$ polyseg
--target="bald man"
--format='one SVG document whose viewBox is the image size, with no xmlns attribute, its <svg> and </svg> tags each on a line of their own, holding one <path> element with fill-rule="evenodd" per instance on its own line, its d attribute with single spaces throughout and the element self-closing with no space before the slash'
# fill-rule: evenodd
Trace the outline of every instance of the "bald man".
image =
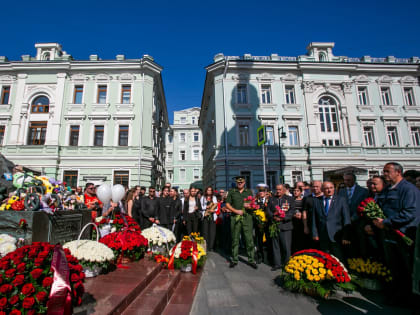
<svg viewBox="0 0 420 315">
<path fill-rule="evenodd" d="M 314 204 L 312 216 L 312 233 L 314 241 L 319 242 L 320 248 L 321 250 L 332 254 L 342 261 L 344 260 L 342 245 L 349 245 L 349 230 L 351 222 L 350 217 L 350 212 L 346 200 L 342 197 L 335 195 L 334 183 L 326 181 L 322 185 L 323 198 L 314 199 Z"/>
</svg>

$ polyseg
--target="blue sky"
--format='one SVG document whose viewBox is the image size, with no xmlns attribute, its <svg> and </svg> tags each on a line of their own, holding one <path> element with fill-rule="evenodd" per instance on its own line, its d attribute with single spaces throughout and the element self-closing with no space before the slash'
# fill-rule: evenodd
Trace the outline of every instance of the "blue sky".
<svg viewBox="0 0 420 315">
<path fill-rule="evenodd" d="M 35 54 L 34 42 L 60 42 L 64 49 L 76 59 L 88 59 L 88 55 L 97 53 L 102 59 L 113 59 L 118 54 L 125 54 L 127 58 L 138 58 L 148 53 L 164 68 L 163 77 L 168 110 L 172 122 L 172 111 L 200 105 L 205 76 L 204 67 L 211 63 L 215 54 L 221 52 L 227 55 L 242 55 L 247 52 L 256 55 L 267 55 L 274 53 L 285 56 L 294 56 L 305 54 L 307 44 L 312 41 L 332 41 L 336 43 L 333 54 L 355 57 L 366 55 L 381 57 L 392 55 L 399 57 L 420 56 L 420 1 L 332 1 L 328 0 L 320 1 L 223 1 L 215 0 L 210 2 L 190 1 L 107 1 L 76 0 L 63 2 L 45 0 L 40 2 L 18 1 L 2 3 L 0 25 L 3 32 L 0 48 L 0 55 L 6 55 L 11 60 L 18 60 L 22 54 Z"/>
</svg>

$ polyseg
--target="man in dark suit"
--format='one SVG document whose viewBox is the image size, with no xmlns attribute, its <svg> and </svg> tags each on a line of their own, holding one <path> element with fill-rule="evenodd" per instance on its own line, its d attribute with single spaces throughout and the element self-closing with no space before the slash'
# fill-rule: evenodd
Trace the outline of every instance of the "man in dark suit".
<svg viewBox="0 0 420 315">
<path fill-rule="evenodd" d="M 351 221 L 351 237 L 352 245 L 349 249 L 350 253 L 348 253 L 348 256 L 353 257 L 361 257 L 368 258 L 368 248 L 367 250 L 368 241 L 364 229 L 365 224 L 364 220 L 357 215 L 357 208 L 364 199 L 368 197 L 368 190 L 360 186 L 356 183 L 356 175 L 352 173 L 345 173 L 343 177 L 345 188 L 339 190 L 338 195 L 344 198 L 349 206 Z"/>
<path fill-rule="evenodd" d="M 343 253 L 341 245 L 349 245 L 349 229 L 351 222 L 349 209 L 345 199 L 334 194 L 334 187 L 333 182 L 323 182 L 322 189 L 324 195 L 322 198 L 314 200 L 313 216 L 312 221 L 312 233 L 314 241 L 320 241 L 320 249 L 330 253 L 337 257 L 340 261 L 344 261 Z"/>
<path fill-rule="evenodd" d="M 293 228 L 292 220 L 294 213 L 294 199 L 286 194 L 286 189 L 284 185 L 277 185 L 275 196 L 269 200 L 269 202 L 266 211 L 267 218 L 272 222 L 274 221 L 279 223 L 277 229 L 277 235 L 272 238 L 274 265 L 271 271 L 274 271 L 281 268 L 281 264 L 286 264 L 291 255 L 292 232 Z M 284 218 L 280 218 L 273 216 L 276 211 L 276 205 L 287 212 Z"/>
</svg>

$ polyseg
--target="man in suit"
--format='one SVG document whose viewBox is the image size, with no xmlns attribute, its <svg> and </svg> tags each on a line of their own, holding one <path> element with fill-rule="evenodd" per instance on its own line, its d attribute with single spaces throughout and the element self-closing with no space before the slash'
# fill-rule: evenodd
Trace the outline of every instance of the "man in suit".
<svg viewBox="0 0 420 315">
<path fill-rule="evenodd" d="M 357 215 L 357 208 L 364 199 L 368 197 L 368 190 L 360 186 L 356 183 L 356 175 L 352 173 L 344 173 L 343 178 L 345 187 L 339 190 L 338 195 L 344 198 L 349 206 L 351 221 L 351 237 L 352 245 L 349 249 L 350 253 L 347 254 L 351 257 L 361 257 L 368 258 L 368 248 L 367 250 L 368 241 L 364 229 L 365 224 L 364 220 Z"/>
<path fill-rule="evenodd" d="M 322 198 L 314 200 L 313 216 L 312 221 L 312 233 L 314 241 L 319 241 L 321 250 L 328 252 L 337 257 L 340 261 L 344 261 L 343 251 L 341 245 L 350 245 L 349 236 L 349 229 L 351 222 L 349 208 L 344 198 L 336 195 L 334 195 L 334 184 L 328 181 L 323 183 L 322 190 L 324 195 Z"/>
<path fill-rule="evenodd" d="M 274 271 L 281 268 L 281 264 L 286 264 L 291 255 L 292 234 L 293 226 L 292 220 L 294 213 L 294 199 L 286 194 L 286 186 L 281 184 L 276 186 L 276 192 L 274 197 L 270 199 L 269 203 L 266 209 L 266 215 L 271 222 L 279 222 L 277 228 L 278 230 L 276 235 L 272 239 L 274 265 L 271 271 Z M 276 205 L 287 212 L 284 218 L 280 218 L 273 216 L 276 211 Z"/>
</svg>

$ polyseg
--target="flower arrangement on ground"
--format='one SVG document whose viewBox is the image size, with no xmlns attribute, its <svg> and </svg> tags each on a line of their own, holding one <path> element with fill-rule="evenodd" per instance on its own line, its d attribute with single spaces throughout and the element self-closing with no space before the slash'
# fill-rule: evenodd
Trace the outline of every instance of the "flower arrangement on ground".
<svg viewBox="0 0 420 315">
<path fill-rule="evenodd" d="M 104 244 L 110 248 L 114 253 L 115 257 L 124 257 L 136 261 L 143 257 L 148 245 L 148 240 L 142 235 L 140 231 L 133 229 L 129 228 L 125 228 L 119 231 L 111 233 L 100 239 L 99 242 Z"/>
<path fill-rule="evenodd" d="M 315 296 L 326 298 L 338 289 L 342 289 L 346 291 L 352 291 L 355 287 L 350 283 L 351 278 L 343 264 L 336 258 L 324 252 L 317 250 L 310 249 L 297 252 L 290 258 L 284 269 L 284 271 L 281 275 L 285 289 L 295 292 L 304 293 Z"/>
<path fill-rule="evenodd" d="M 349 269 L 350 269 L 352 276 L 352 280 L 357 284 L 363 287 L 365 287 L 364 283 L 364 279 L 369 279 L 381 282 L 388 282 L 392 281 L 391 271 L 383 264 L 379 262 L 375 261 L 369 259 L 365 260 L 361 258 L 353 258 L 347 260 Z"/>
<path fill-rule="evenodd" d="M 86 240 L 76 240 L 67 243 L 63 245 L 63 248 L 69 249 L 72 255 L 78 259 L 80 264 L 83 266 L 86 274 L 86 276 L 94 276 L 102 270 L 108 270 L 115 257 L 113 251 L 108 247 L 102 243 L 96 241 Z"/>
<path fill-rule="evenodd" d="M 184 236 L 183 240 L 190 240 L 194 241 L 199 244 L 201 245 L 202 244 L 205 242 L 204 237 L 200 236 L 200 233 L 198 232 L 193 232 L 189 235 L 191 236 Z"/>
<path fill-rule="evenodd" d="M 281 222 L 281 219 L 285 218 L 286 212 L 289 208 L 289 203 L 288 205 L 287 200 L 281 207 L 277 205 L 275 207 L 275 211 L 273 214 L 273 218 L 272 222 L 269 227 L 270 238 L 271 237 L 272 238 L 276 237 L 279 232 L 278 227 Z"/>
<path fill-rule="evenodd" d="M 7 254 L 16 250 L 16 245 L 17 241 L 16 238 L 13 237 L 7 234 L 0 234 L 0 257 L 4 257 Z"/>
<path fill-rule="evenodd" d="M 54 272 L 52 266 L 52 262 L 55 246 L 48 243 L 35 242 L 31 245 L 27 245 L 19 248 L 0 259 L 0 314 L 42 314 L 47 312 L 47 304 L 52 286 L 54 281 Z M 70 254 L 69 249 L 64 249 L 65 257 L 67 261 L 69 270 L 69 277 L 71 292 L 71 297 L 73 305 L 81 305 L 84 290 L 83 281 L 85 277 L 82 266 L 78 264 L 78 260 Z"/>
<path fill-rule="evenodd" d="M 386 217 L 381 209 L 374 199 L 369 197 L 362 201 L 358 207 L 357 212 L 359 216 L 369 218 L 367 219 L 373 220 L 377 218 L 386 219 Z M 396 234 L 400 236 L 405 243 L 409 246 L 413 245 L 413 240 L 412 240 L 399 230 L 397 229 L 392 229 Z"/>
<path fill-rule="evenodd" d="M 142 234 L 148 241 L 149 249 L 154 253 L 168 254 L 169 249 L 173 247 L 176 242 L 176 238 L 173 232 L 168 229 L 155 225 L 151 227 L 143 230 Z"/>
<path fill-rule="evenodd" d="M 102 238 L 110 233 L 118 232 L 125 227 L 131 228 L 129 229 L 140 231 L 140 227 L 135 220 L 128 216 L 123 215 L 119 214 L 114 214 L 113 218 L 109 218 L 101 216 L 96 218 L 95 222 L 98 227 L 100 232 Z M 95 228 L 92 232 L 93 239 L 96 239 L 96 234 L 97 232 Z"/>
<path fill-rule="evenodd" d="M 188 240 L 184 240 L 177 244 L 171 249 L 170 254 L 170 258 L 168 264 L 168 269 L 181 269 L 191 264 L 193 274 L 196 273 L 196 269 L 203 266 L 206 258 L 206 253 L 201 245 L 193 241 Z"/>
<path fill-rule="evenodd" d="M 162 267 L 166 267 L 168 264 L 169 260 L 170 259 L 163 255 L 154 255 L 154 260 L 158 263 L 160 263 L 164 266 Z"/>
</svg>

